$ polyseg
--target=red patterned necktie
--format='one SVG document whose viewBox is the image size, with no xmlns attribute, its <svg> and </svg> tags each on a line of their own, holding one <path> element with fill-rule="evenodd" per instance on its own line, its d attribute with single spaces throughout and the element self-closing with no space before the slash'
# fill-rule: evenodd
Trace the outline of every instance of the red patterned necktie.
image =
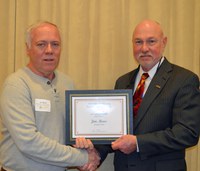
<svg viewBox="0 0 200 171">
<path fill-rule="evenodd" d="M 133 98 L 133 107 L 134 117 L 136 117 L 138 112 L 139 107 L 141 103 L 143 95 L 145 84 L 145 80 L 149 77 L 148 73 L 143 73 L 139 83 L 135 91 Z"/>
</svg>

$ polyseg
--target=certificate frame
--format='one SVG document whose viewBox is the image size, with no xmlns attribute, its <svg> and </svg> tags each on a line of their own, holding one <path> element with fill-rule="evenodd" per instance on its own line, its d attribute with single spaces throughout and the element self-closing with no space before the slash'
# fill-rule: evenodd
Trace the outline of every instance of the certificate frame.
<svg viewBox="0 0 200 171">
<path fill-rule="evenodd" d="M 129 134 L 133 134 L 133 121 L 132 98 L 133 93 L 131 89 L 117 89 L 115 90 L 65 90 L 66 112 L 66 144 L 75 144 L 75 139 L 78 137 L 84 137 L 89 139 L 95 144 L 109 144 L 118 138 L 123 135 Z"/>
</svg>

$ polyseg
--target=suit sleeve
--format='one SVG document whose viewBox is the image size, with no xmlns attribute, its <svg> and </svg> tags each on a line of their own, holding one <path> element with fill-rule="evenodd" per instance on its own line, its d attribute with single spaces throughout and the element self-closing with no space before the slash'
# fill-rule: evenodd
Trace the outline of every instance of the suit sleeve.
<svg viewBox="0 0 200 171">
<path fill-rule="evenodd" d="M 111 147 L 111 145 L 95 145 L 95 147 L 99 154 L 101 159 L 100 162 L 100 163 L 104 163 L 103 162 L 106 158 L 108 154 L 109 153 L 110 153 L 114 152 Z"/>
</svg>

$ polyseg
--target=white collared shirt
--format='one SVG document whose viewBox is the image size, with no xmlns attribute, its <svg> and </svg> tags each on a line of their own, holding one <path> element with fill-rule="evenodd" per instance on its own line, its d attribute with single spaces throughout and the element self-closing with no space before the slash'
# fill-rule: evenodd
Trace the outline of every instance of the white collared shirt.
<svg viewBox="0 0 200 171">
<path fill-rule="evenodd" d="M 147 78 L 145 82 L 145 86 L 143 96 L 143 98 L 149 86 L 151 81 L 156 73 L 158 69 L 164 60 L 164 57 L 161 57 L 161 59 L 152 69 L 148 71 L 149 77 Z M 139 71 L 136 77 L 134 89 L 134 93 L 138 85 L 140 80 L 143 73 L 148 73 L 146 72 L 141 68 L 143 67 L 140 67 Z"/>
</svg>

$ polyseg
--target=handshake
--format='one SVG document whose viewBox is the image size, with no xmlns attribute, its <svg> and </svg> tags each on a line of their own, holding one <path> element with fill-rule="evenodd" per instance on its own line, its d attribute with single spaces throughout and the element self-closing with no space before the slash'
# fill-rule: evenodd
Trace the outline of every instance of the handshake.
<svg viewBox="0 0 200 171">
<path fill-rule="evenodd" d="M 88 152 L 89 159 L 88 163 L 81 167 L 79 167 L 79 170 L 84 171 L 95 171 L 99 165 L 100 163 L 100 158 L 99 154 L 95 148 L 94 148 L 93 144 L 89 139 L 81 138 L 77 138 L 76 141 L 76 145 L 73 146 L 77 148 L 86 149 Z M 124 135 L 119 138 L 113 142 L 111 144 L 112 150 L 118 150 L 124 153 L 125 154 L 129 154 L 134 152 L 137 151 L 137 139 L 135 135 L 133 135 L 127 134 L 129 135 Z"/>
<path fill-rule="evenodd" d="M 76 138 L 76 144 L 73 146 L 76 148 L 86 149 L 88 153 L 88 163 L 83 166 L 77 168 L 81 171 L 95 171 L 99 165 L 100 163 L 100 157 L 97 151 L 94 147 L 93 143 L 88 139 L 82 138 Z"/>
</svg>

